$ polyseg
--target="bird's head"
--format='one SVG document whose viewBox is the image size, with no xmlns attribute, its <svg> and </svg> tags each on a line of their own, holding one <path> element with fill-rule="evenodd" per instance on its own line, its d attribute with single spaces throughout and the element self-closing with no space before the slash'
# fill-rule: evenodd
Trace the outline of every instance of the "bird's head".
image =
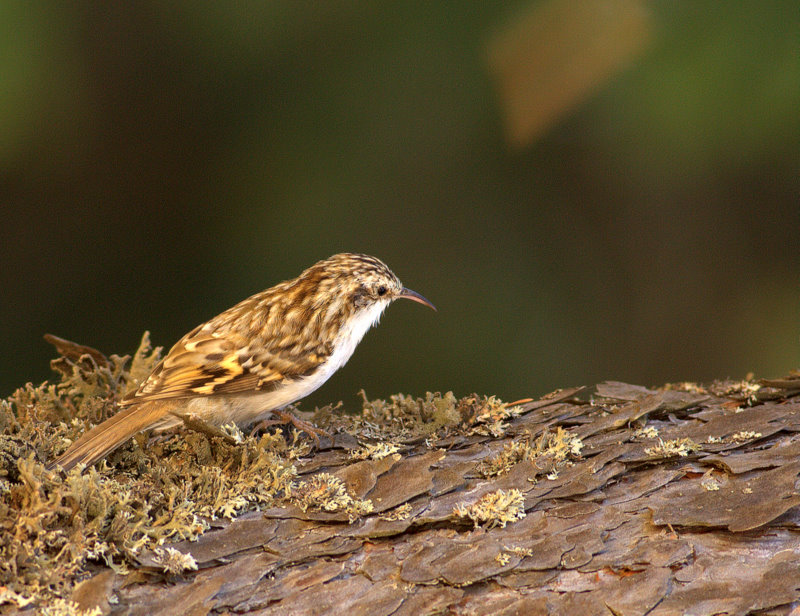
<svg viewBox="0 0 800 616">
<path fill-rule="evenodd" d="M 326 276 L 340 290 L 341 296 L 358 310 L 365 309 L 372 309 L 379 306 L 381 311 L 396 299 L 410 299 L 436 310 L 435 305 L 418 293 L 405 287 L 394 273 L 381 260 L 368 255 L 349 253 L 341 253 L 320 262 L 313 267 L 321 267 Z"/>
</svg>

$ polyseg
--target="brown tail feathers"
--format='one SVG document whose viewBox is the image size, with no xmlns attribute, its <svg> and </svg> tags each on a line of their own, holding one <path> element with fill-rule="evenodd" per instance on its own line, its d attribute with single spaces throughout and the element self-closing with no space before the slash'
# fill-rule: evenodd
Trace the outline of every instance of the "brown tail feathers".
<svg viewBox="0 0 800 616">
<path fill-rule="evenodd" d="M 131 406 L 122 410 L 102 423 L 91 429 L 80 438 L 63 454 L 47 465 L 47 469 L 51 470 L 59 466 L 67 471 L 80 463 L 90 466 L 123 444 L 134 435 L 152 426 L 164 417 L 166 411 L 163 405 L 143 403 Z"/>
</svg>

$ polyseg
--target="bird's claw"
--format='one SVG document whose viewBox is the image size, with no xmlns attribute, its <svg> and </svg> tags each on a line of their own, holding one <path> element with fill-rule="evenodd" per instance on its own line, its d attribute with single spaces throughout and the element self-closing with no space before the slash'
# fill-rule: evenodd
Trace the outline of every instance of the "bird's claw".
<svg viewBox="0 0 800 616">
<path fill-rule="evenodd" d="M 275 410 L 271 412 L 280 419 L 271 419 L 262 421 L 255 425 L 251 432 L 253 434 L 258 431 L 272 425 L 281 424 L 291 424 L 298 430 L 306 433 L 313 438 L 318 449 L 320 448 L 320 437 L 327 437 L 332 439 L 328 433 L 318 428 L 309 422 L 301 419 L 289 412 L 279 410 Z"/>
</svg>

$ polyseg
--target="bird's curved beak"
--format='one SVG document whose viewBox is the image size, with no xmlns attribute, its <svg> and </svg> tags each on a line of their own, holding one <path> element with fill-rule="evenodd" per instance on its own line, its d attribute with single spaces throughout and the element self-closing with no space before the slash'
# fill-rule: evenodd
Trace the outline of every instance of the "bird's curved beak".
<svg viewBox="0 0 800 616">
<path fill-rule="evenodd" d="M 436 307 L 428 300 L 420 294 L 410 289 L 403 287 L 402 291 L 401 291 L 397 297 L 409 299 L 417 302 L 429 307 L 435 311 L 437 311 Z"/>
</svg>

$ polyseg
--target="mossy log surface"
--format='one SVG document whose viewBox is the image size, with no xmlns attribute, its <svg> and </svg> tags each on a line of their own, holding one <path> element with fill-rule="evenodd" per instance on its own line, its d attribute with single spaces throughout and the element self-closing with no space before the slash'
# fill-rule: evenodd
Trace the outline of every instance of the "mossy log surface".
<svg viewBox="0 0 800 616">
<path fill-rule="evenodd" d="M 326 410 L 315 417 L 333 435 L 317 449 L 296 445 L 291 483 L 274 482 L 275 494 L 228 516 L 209 515 L 203 534 L 159 545 L 143 543 L 107 566 L 90 558 L 81 562 L 75 583 L 59 587 L 50 579 L 51 596 L 24 607 L 7 598 L 1 613 L 29 613 L 60 596 L 58 612 L 154 616 L 162 614 L 312 614 L 385 615 L 445 613 L 464 614 L 791 614 L 800 607 L 800 459 L 800 374 L 769 381 L 718 382 L 705 387 L 687 383 L 649 388 L 614 382 L 556 392 L 541 399 L 505 405 L 493 398 L 438 396 L 366 402 L 360 415 L 346 417 Z M 145 459 L 123 452 L 96 476 L 133 475 L 152 464 L 176 464 L 167 450 Z M 250 439 L 239 445 L 212 443 L 210 437 L 195 435 L 213 448 L 255 446 Z M 409 428 L 414 411 L 426 420 Z M 45 479 L 57 483 L 78 475 Z M 35 459 L 36 476 L 46 473 Z"/>
</svg>

